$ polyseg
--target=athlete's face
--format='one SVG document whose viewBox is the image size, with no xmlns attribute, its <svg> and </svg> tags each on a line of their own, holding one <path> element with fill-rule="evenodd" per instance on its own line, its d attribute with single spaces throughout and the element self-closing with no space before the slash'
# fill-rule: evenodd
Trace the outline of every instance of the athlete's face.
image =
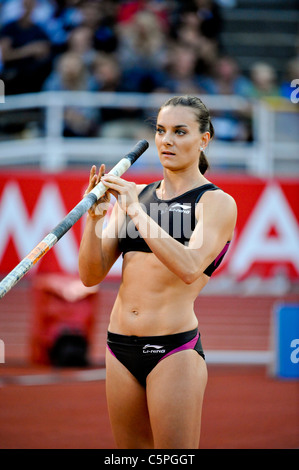
<svg viewBox="0 0 299 470">
<path fill-rule="evenodd" d="M 183 106 L 166 106 L 159 111 L 156 128 L 155 141 L 161 163 L 164 167 L 175 170 L 187 168 L 191 165 L 198 166 L 200 151 L 200 147 L 205 147 L 209 141 L 210 135 L 208 132 L 201 134 L 199 130 L 199 124 L 197 120 L 195 112 L 190 108 Z"/>
</svg>

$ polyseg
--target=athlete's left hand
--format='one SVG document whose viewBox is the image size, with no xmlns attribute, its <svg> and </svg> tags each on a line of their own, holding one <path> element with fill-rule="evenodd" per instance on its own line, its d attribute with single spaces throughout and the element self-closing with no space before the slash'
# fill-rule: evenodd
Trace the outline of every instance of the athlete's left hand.
<svg viewBox="0 0 299 470">
<path fill-rule="evenodd" d="M 137 186 L 134 182 L 130 182 L 123 179 L 117 176 L 110 174 L 105 174 L 101 179 L 104 185 L 108 187 L 110 191 L 118 201 L 120 206 L 126 213 L 130 213 L 130 207 L 133 208 L 133 205 L 138 204 L 138 197 Z"/>
</svg>

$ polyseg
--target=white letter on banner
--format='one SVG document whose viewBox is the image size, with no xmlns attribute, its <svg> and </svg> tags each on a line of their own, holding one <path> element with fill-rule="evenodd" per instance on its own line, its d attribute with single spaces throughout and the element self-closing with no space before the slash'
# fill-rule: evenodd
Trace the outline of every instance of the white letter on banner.
<svg viewBox="0 0 299 470">
<path fill-rule="evenodd" d="M 280 187 L 275 185 L 269 185 L 265 189 L 254 209 L 247 223 L 240 236 L 230 262 L 230 268 L 234 274 L 239 275 L 245 274 L 252 264 L 257 261 L 270 261 L 275 262 L 288 261 L 293 264 L 299 273 L 299 229 L 297 221 Z M 267 234 L 272 227 L 275 227 L 279 237 L 268 237 Z"/>
<path fill-rule="evenodd" d="M 22 259 L 65 217 L 66 212 L 58 187 L 53 183 L 44 185 L 30 220 L 28 214 L 19 185 L 15 181 L 7 184 L 2 194 L 0 205 L 0 259 L 2 258 L 10 235 L 15 243 L 20 259 Z M 78 248 L 73 234 L 70 230 L 57 244 L 53 249 L 57 251 L 57 259 L 62 269 L 70 273 L 76 272 L 77 268 L 77 264 Z"/>
</svg>

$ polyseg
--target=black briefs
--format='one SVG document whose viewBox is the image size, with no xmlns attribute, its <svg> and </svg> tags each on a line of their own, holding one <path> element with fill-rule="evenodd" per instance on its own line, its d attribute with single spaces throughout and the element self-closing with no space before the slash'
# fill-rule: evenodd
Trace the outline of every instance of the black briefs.
<svg viewBox="0 0 299 470">
<path fill-rule="evenodd" d="M 196 350 L 201 357 L 205 358 L 200 338 L 200 334 L 197 328 L 190 331 L 174 334 L 162 336 L 145 336 L 141 337 L 135 336 L 129 336 L 112 333 L 108 331 L 107 340 L 107 347 L 111 354 L 115 356 L 132 374 L 145 388 L 146 384 L 146 377 L 161 360 L 175 353 L 183 350 L 192 349 Z"/>
</svg>

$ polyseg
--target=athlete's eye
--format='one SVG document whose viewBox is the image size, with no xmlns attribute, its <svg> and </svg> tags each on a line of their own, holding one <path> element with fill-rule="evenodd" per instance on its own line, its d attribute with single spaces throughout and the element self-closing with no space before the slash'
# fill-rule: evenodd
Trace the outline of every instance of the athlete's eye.
<svg viewBox="0 0 299 470">
<path fill-rule="evenodd" d="M 163 129 L 159 128 L 156 128 L 156 133 L 161 134 L 164 132 Z"/>
<path fill-rule="evenodd" d="M 187 133 L 183 130 L 181 129 L 177 129 L 179 130 L 176 130 L 176 134 L 179 135 L 184 135 Z"/>
</svg>

